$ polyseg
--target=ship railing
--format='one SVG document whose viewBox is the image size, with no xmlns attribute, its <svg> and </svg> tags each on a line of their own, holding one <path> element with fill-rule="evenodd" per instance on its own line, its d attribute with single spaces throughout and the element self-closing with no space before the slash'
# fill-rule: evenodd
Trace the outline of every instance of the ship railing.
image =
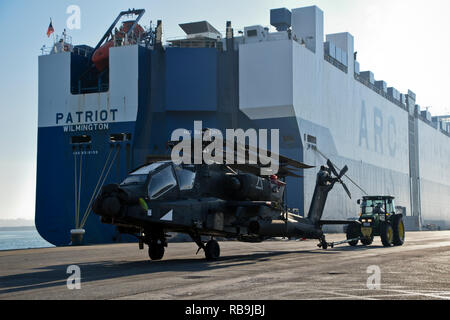
<svg viewBox="0 0 450 320">
<path fill-rule="evenodd" d="M 79 56 L 85 57 L 89 57 L 92 53 L 94 51 L 90 48 L 78 47 L 74 47 L 70 45 L 67 44 L 63 46 L 56 44 L 54 46 L 50 47 L 45 46 L 45 45 L 40 49 L 42 55 L 48 55 L 53 53 L 70 52 L 71 52 Z"/>
<path fill-rule="evenodd" d="M 80 56 L 89 57 L 92 52 L 92 49 L 77 47 L 71 47 L 73 46 L 67 44 L 64 46 L 60 46 L 57 44 L 53 45 L 55 46 L 49 47 L 45 46 L 45 45 L 40 49 L 42 55 L 48 55 L 52 53 L 69 52 L 71 52 L 75 54 Z"/>
<path fill-rule="evenodd" d="M 67 44 L 72 44 L 72 37 L 68 35 L 67 35 L 64 31 L 62 35 L 56 35 L 55 37 L 55 41 L 53 42 L 57 43 L 61 41 L 62 41 Z"/>
<path fill-rule="evenodd" d="M 55 35 L 53 39 L 54 41 L 53 45 L 50 48 L 45 45 L 42 46 L 41 51 L 42 55 L 48 55 L 52 53 L 71 52 L 75 54 L 80 56 L 89 57 L 93 50 L 86 47 L 74 47 L 72 43 L 72 37 L 68 35 L 65 30 L 61 35 Z"/>
<path fill-rule="evenodd" d="M 440 130 L 441 132 L 447 136 L 450 137 L 450 133 L 448 131 L 441 129 Z"/>
<path fill-rule="evenodd" d="M 85 57 L 89 57 L 92 54 L 93 50 L 93 49 L 84 48 L 78 47 L 74 47 L 72 51 L 74 54 Z"/>
<path fill-rule="evenodd" d="M 445 135 L 450 138 L 450 132 L 443 128 L 442 128 L 438 122 L 431 121 L 425 117 L 420 114 L 418 114 L 417 118 L 426 124 L 438 131 L 439 131 Z"/>
<path fill-rule="evenodd" d="M 59 43 L 55 43 L 52 47 L 48 47 L 44 45 L 40 50 L 42 55 L 48 55 L 57 53 L 68 52 L 72 52 L 73 48 L 70 44 Z"/>
<path fill-rule="evenodd" d="M 348 73 L 348 67 L 343 64 L 331 56 L 325 53 L 324 56 L 325 61 L 329 62 L 331 64 L 345 73 Z"/>
<path fill-rule="evenodd" d="M 374 91 L 380 95 L 394 104 L 405 110 L 408 110 L 406 105 L 404 104 L 400 101 L 389 95 L 383 90 L 377 87 L 367 79 L 362 77 L 357 73 L 354 74 L 355 79 L 361 83 Z"/>
<path fill-rule="evenodd" d="M 48 47 L 44 45 L 43 45 L 40 50 L 42 55 L 48 55 L 50 54 L 53 49 L 54 51 L 54 47 Z"/>
</svg>

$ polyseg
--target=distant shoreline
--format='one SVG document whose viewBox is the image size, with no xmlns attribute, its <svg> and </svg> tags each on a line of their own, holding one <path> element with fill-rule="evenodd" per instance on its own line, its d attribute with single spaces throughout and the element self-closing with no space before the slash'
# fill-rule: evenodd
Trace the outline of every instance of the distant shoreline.
<svg viewBox="0 0 450 320">
<path fill-rule="evenodd" d="M 0 228 L 14 228 L 19 227 L 17 228 L 28 227 L 35 227 L 35 224 L 34 220 L 26 219 L 0 219 Z"/>
<path fill-rule="evenodd" d="M 19 230 L 23 231 L 30 230 L 36 230 L 36 227 L 34 226 L 15 226 L 13 227 L 0 227 L 0 232 L 3 231 L 14 231 Z"/>
</svg>

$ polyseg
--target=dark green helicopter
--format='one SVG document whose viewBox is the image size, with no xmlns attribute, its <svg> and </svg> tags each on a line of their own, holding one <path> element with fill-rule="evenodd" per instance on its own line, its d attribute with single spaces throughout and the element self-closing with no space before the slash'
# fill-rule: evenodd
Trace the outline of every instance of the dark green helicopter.
<svg viewBox="0 0 450 320">
<path fill-rule="evenodd" d="M 135 235 L 139 240 L 139 248 L 144 250 L 144 244 L 149 245 L 149 255 L 151 260 L 161 260 L 168 245 L 166 232 L 187 233 L 198 246 L 198 252 L 203 248 L 207 260 L 217 260 L 220 256 L 220 247 L 215 237 L 234 239 L 244 242 L 259 242 L 276 237 L 291 237 L 320 240 L 319 246 L 326 250 L 329 245 L 322 230 L 323 225 L 351 224 L 359 222 L 321 220 L 328 194 L 336 183 L 342 184 L 347 194 L 351 197 L 350 193 L 341 179 L 348 170 L 347 165 L 339 174 L 330 160 L 318 172 L 315 190 L 309 212 L 306 219 L 287 210 L 285 198 L 286 177 L 301 177 L 295 173 L 300 170 L 314 168 L 307 165 L 279 155 L 279 169 L 276 176 L 260 176 L 261 163 L 253 165 L 247 164 L 200 164 L 196 165 L 176 164 L 167 157 L 157 157 L 149 158 L 148 163 L 134 171 L 119 185 L 110 185 L 103 187 L 100 194 L 93 204 L 93 211 L 100 216 L 103 223 L 115 225 L 120 233 Z M 202 236 L 211 237 L 207 243 L 203 242 Z"/>
</svg>

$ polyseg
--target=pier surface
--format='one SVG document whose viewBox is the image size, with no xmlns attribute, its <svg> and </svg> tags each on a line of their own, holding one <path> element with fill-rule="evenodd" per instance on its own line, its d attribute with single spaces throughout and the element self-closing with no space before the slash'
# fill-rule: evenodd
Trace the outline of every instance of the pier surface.
<svg viewBox="0 0 450 320">
<path fill-rule="evenodd" d="M 25 250 L 0 252 L 0 299 L 158 299 L 171 300 L 186 299 L 227 300 L 336 299 L 380 299 L 384 300 L 401 299 L 450 299 L 450 231 L 436 232 L 408 232 L 404 247 L 382 248 L 380 239 L 376 238 L 372 246 L 353 248 L 345 245 L 324 251 L 319 249 L 316 241 L 271 241 L 258 244 L 231 242 L 221 242 L 221 259 L 215 262 L 206 262 L 202 251 L 196 256 L 197 246 L 192 243 L 169 244 L 164 260 L 157 262 L 148 261 L 147 250 L 139 251 L 137 244 L 130 244 Z M 69 290 L 67 286 L 67 268 L 72 265 L 79 266 L 81 273 L 81 290 Z M 380 290 L 369 290 L 368 283 L 375 287 L 373 270 L 380 269 Z M 345 234 L 328 235 L 328 241 L 344 240 Z"/>
</svg>

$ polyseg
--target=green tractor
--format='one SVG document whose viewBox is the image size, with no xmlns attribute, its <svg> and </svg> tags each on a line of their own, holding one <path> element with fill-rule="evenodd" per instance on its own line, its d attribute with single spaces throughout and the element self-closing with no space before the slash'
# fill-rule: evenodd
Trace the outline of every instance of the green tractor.
<svg viewBox="0 0 450 320">
<path fill-rule="evenodd" d="M 380 236 L 383 246 L 387 247 L 396 246 L 402 246 L 405 239 L 405 229 L 402 214 L 396 214 L 394 200 L 395 198 L 391 196 L 367 196 L 357 202 L 361 207 L 361 215 L 358 223 L 350 224 L 347 229 L 347 240 L 350 246 L 356 246 L 360 240 L 364 246 L 368 246 L 372 244 L 375 236 Z"/>
</svg>

